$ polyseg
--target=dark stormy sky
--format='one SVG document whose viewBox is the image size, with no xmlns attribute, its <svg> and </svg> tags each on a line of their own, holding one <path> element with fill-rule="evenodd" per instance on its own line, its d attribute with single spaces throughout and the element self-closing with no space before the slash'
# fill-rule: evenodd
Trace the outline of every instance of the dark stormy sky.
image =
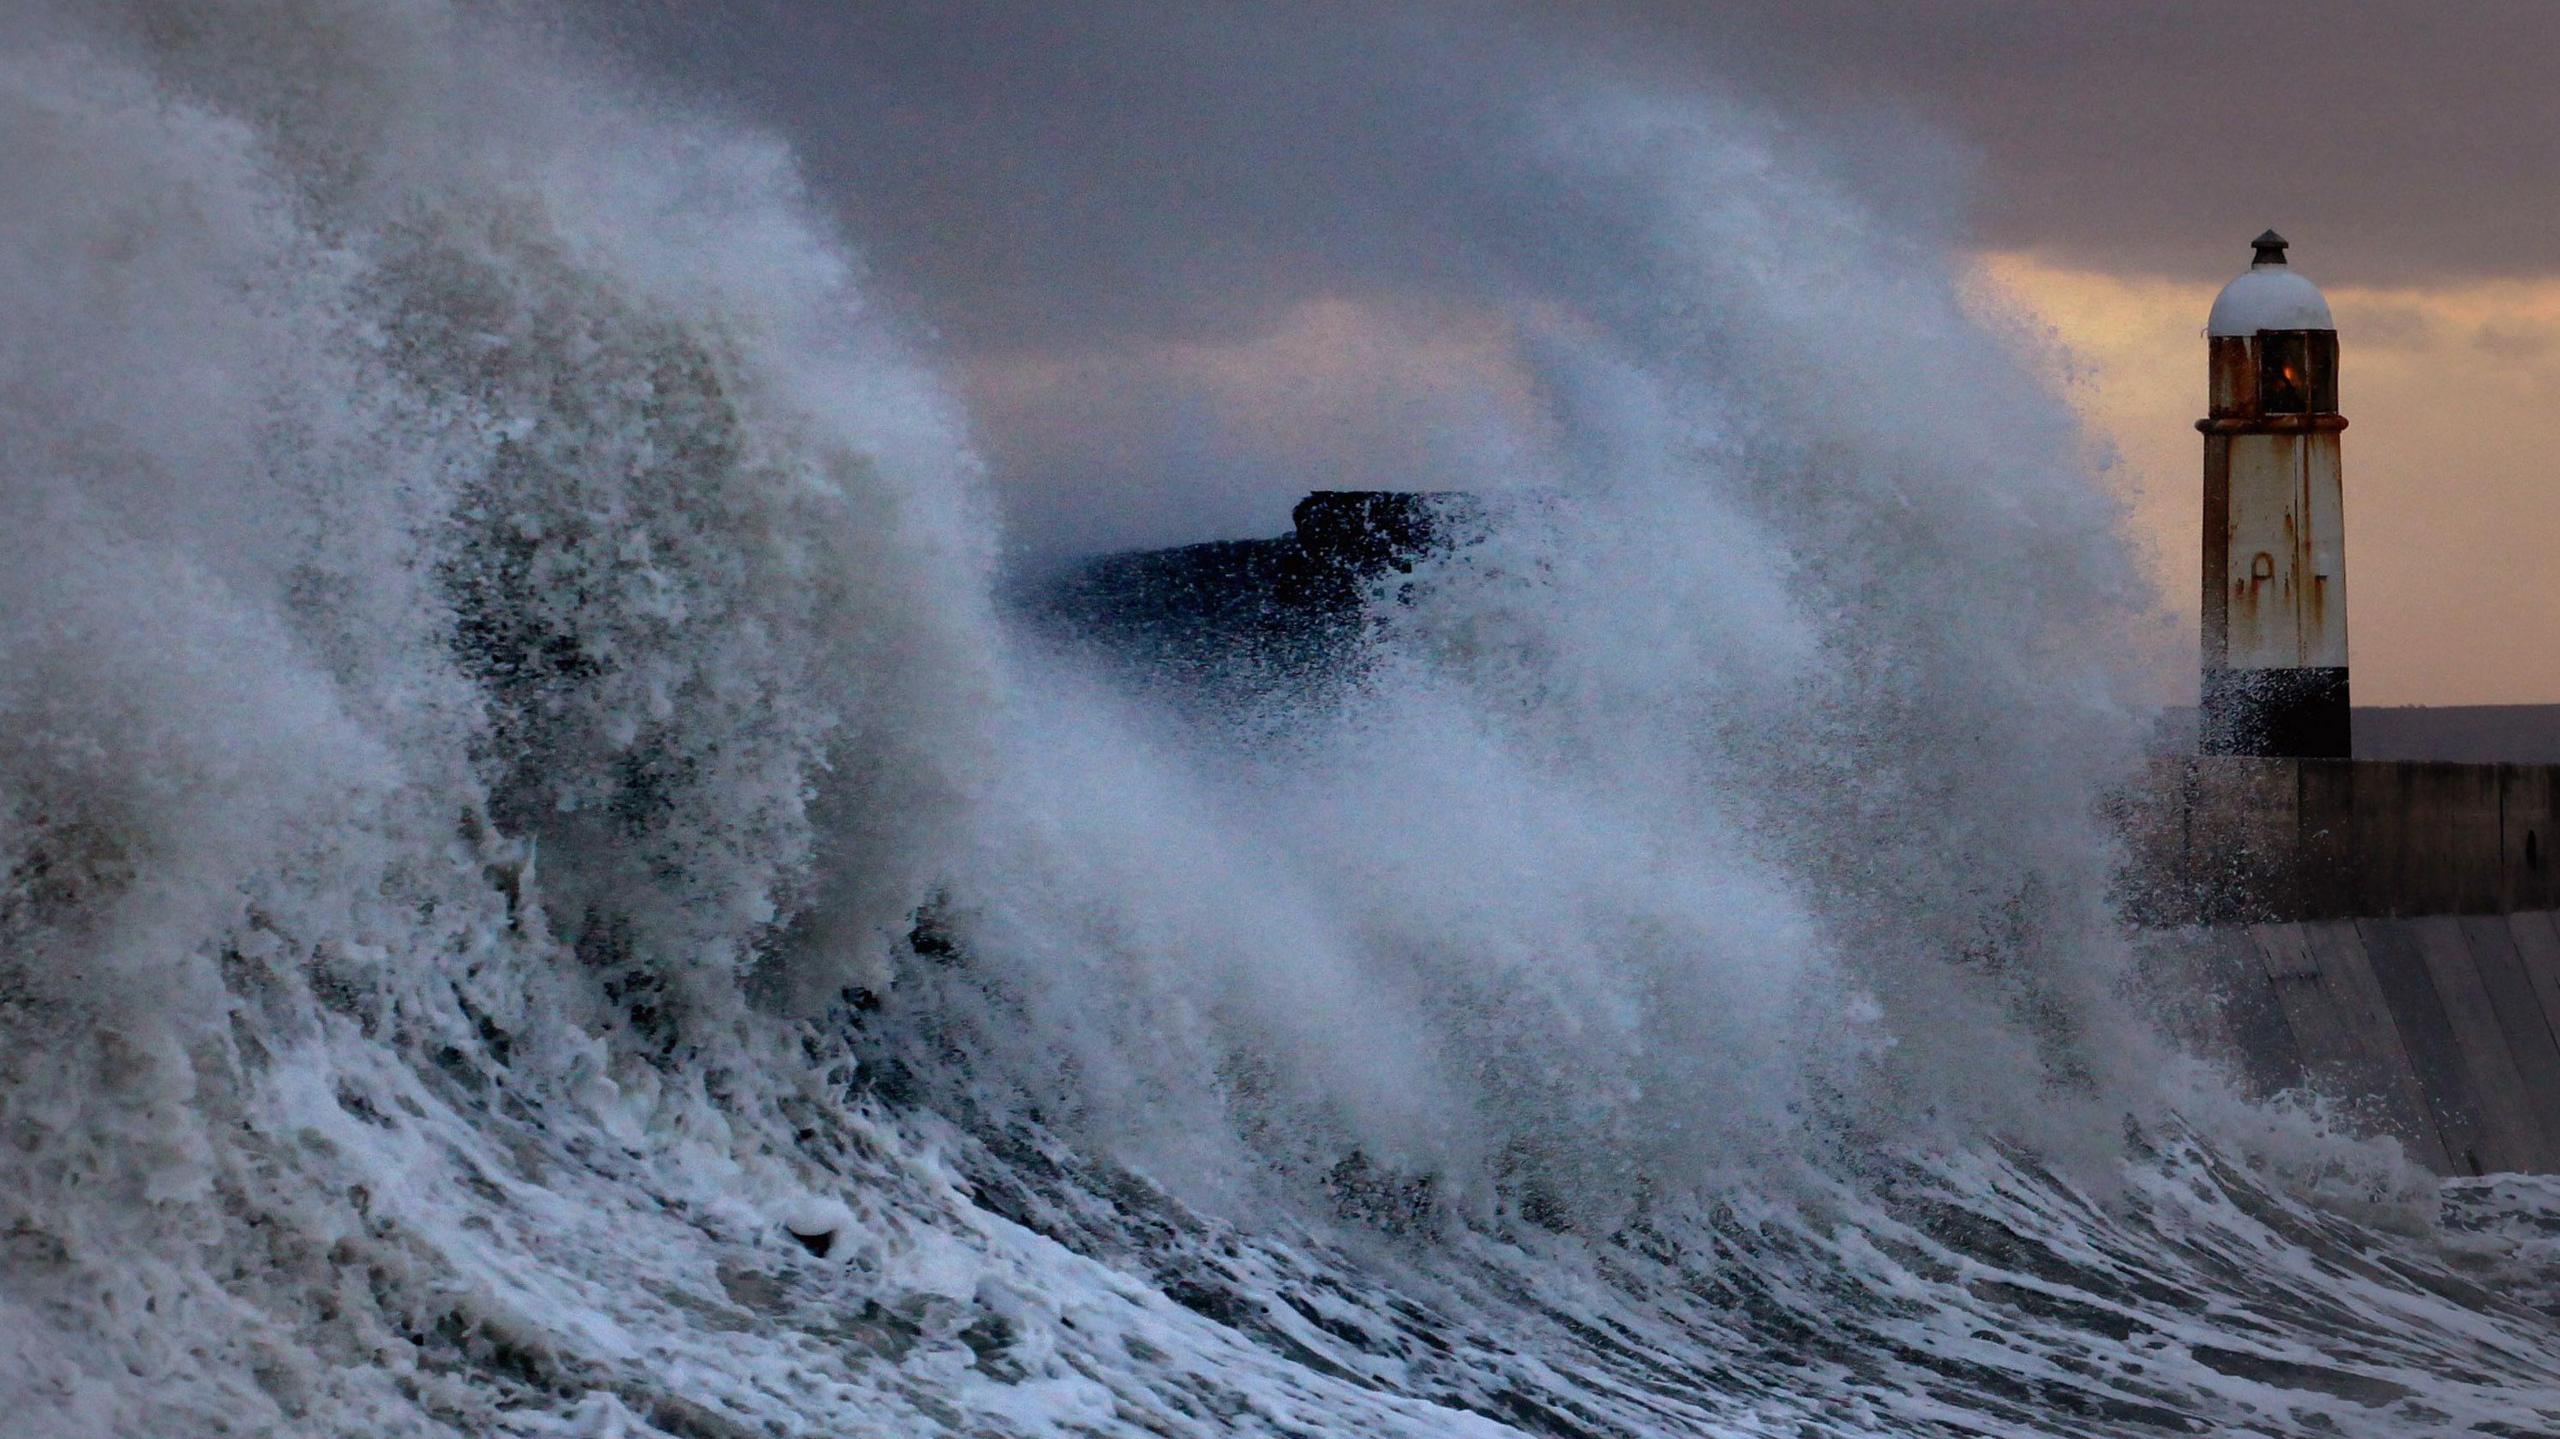
<svg viewBox="0 0 2560 1439">
<path fill-rule="evenodd" d="M 1915 241 L 1995 264 L 2066 343 L 2121 366 L 2186 366 L 2186 356 L 2137 344 L 2136 330 L 2186 342 L 2213 287 L 2246 261 L 2245 238 L 2273 223 L 2338 302 L 2346 340 L 2397 344 L 2400 371 L 2375 363 L 2361 397 L 2379 419 L 2441 410 L 2421 383 L 2443 357 L 2540 361 L 2560 323 L 2519 299 L 2509 315 L 2479 297 L 2560 283 L 2560 3 L 1847 0 L 1723 4 L 1598 0 L 1550 4 L 1157 3 L 1153 0 L 741 0 L 719 6 L 650 0 L 604 22 L 699 99 L 738 109 L 789 136 L 898 311 L 914 319 L 960 389 L 1024 556 L 1279 530 L 1295 493 L 1318 485 L 1464 482 L 1468 408 L 1507 401 L 1484 300 L 1558 285 L 1607 238 L 1532 217 L 1579 203 L 1490 164 L 1545 98 L 1599 81 L 1713 95 L 1761 116 L 1774 155 L 1849 189 Z M 2144 372 L 2094 408 L 2125 449 L 2165 555 L 2189 555 L 2186 389 Z M 2424 590 L 2426 565 L 2486 563 L 2501 604 L 2550 604 L 2507 515 L 2473 533 L 2439 524 L 2385 589 Z M 2408 676 L 2412 695 L 2560 699 L 2560 666 L 2546 657 L 2528 683 L 2511 655 Z M 2539 482 L 2502 450 L 2489 491 Z M 2517 392 L 2527 404 L 2560 397 L 2558 365 Z M 2437 463 L 2460 437 L 2427 435 L 2414 451 Z M 2390 491 L 2367 510 L 2394 523 Z"/>
<path fill-rule="evenodd" d="M 742 0 L 666 16 L 646 30 L 716 89 L 785 124 L 884 262 L 923 288 L 944 329 L 970 346 L 1045 343 L 1063 330 L 1250 325 L 1311 288 L 1426 285 L 1445 264 L 1434 241 L 1459 219 L 1429 168 L 1524 97 L 1594 71 L 1649 74 L 1753 94 L 1797 124 L 1878 161 L 1880 186 L 1913 157 L 1912 126 L 1932 130 L 1970 177 L 1962 237 L 1985 248 L 2039 251 L 2078 265 L 2204 278 L 2227 270 L 2233 240 L 2273 216 L 2322 239 L 2326 279 L 2392 283 L 2560 270 L 2560 6 L 2536 1 L 2303 0 L 1806 0 L 1737 4 L 1588 0 L 1545 6 L 1200 3 Z"/>
</svg>

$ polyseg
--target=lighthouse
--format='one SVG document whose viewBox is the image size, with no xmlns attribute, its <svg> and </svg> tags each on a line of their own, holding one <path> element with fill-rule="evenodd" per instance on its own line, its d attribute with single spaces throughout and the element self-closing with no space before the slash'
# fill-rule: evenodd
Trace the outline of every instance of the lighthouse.
<svg viewBox="0 0 2560 1439">
<path fill-rule="evenodd" d="M 2255 239 L 2253 264 L 2221 290 L 2208 317 L 2209 415 L 2196 424 L 2204 438 L 2201 695 L 2203 752 L 2304 758 L 2349 757 L 2351 750 L 2340 448 L 2347 421 L 2338 411 L 2338 343 L 2328 305 L 2317 287 L 2287 264 L 2285 240 L 2271 229 Z"/>
</svg>

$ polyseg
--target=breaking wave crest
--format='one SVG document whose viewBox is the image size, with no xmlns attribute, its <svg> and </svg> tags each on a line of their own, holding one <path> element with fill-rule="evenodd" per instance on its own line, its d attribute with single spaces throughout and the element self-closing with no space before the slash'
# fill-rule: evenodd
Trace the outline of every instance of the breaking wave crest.
<svg viewBox="0 0 2560 1439">
<path fill-rule="evenodd" d="M 566 32 L 435 0 L 242 0 L 12 11 L 0 24 L 0 1093 L 0 1399 L 37 1433 L 1806 1433 L 2534 1430 L 2554 1375 L 2545 1194 L 2518 1180 L 2436 1195 L 2387 1152 L 2239 1102 L 2151 1031 L 2106 893 L 2114 852 L 2097 800 L 2131 770 L 2141 716 L 2126 630 L 2144 604 L 2073 426 L 2015 341 L 1972 314 L 1949 256 L 1901 236 L 1774 124 L 1718 100 L 1606 86 L 1522 116 L 1468 163 L 1535 199 L 1474 238 L 1540 405 L 1499 448 L 1531 457 L 1511 517 L 1377 597 L 1339 674 L 1245 715 L 1167 708 L 997 607 L 992 516 L 957 412 L 900 341 L 773 139 L 656 103 Z"/>
</svg>

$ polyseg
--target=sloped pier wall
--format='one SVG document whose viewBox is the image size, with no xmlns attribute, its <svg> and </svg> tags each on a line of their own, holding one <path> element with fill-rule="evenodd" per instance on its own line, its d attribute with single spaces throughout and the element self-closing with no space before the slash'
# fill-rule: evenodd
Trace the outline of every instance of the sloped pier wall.
<svg viewBox="0 0 2560 1439">
<path fill-rule="evenodd" d="M 2560 1172 L 2560 941 L 2560 914 L 2536 911 L 2504 915 L 2341 919 L 2208 927 L 2194 955 L 2215 1001 L 2193 1026 L 2195 1038 L 2235 1058 L 2252 1088 L 2264 1095 L 2303 1087 L 2343 1104 L 2367 1130 L 2400 1138 L 2416 1160 L 2445 1174 L 2470 1175 L 2501 1171 Z"/>
<path fill-rule="evenodd" d="M 2211 758 L 2164 762 L 2122 817 L 2133 856 L 2124 903 L 2145 924 L 2187 932 L 2175 946 L 2196 971 L 2207 1001 L 2187 1023 L 2192 1038 L 2229 1056 L 2262 1094 L 2304 1087 L 2342 1104 L 2369 1129 L 2401 1138 L 2414 1158 L 2446 1174 L 2560 1170 L 2560 869 L 2551 850 L 2560 815 L 2560 766 Z"/>
</svg>

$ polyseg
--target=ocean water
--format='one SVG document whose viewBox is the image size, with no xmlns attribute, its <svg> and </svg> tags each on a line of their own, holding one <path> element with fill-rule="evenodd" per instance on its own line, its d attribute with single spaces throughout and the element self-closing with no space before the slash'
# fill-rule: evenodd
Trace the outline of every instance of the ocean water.
<svg viewBox="0 0 2560 1439">
<path fill-rule="evenodd" d="M 2440 1184 L 2301 1103 L 2257 1106 L 2153 1029 L 2166 983 L 2107 906 L 2116 850 L 2098 803 L 2140 754 L 2147 607 L 2108 495 L 2033 338 L 1983 318 L 1946 247 L 1791 160 L 1783 126 L 1730 101 L 1641 85 L 1562 86 L 1487 142 L 1486 168 L 1554 204 L 1475 237 L 1491 267 L 1545 277 L 1506 317 L 1536 375 L 1531 511 L 1378 595 L 1339 674 L 1220 707 L 1175 704 L 1000 605 L 999 516 L 963 410 L 885 312 L 780 139 L 665 99 L 564 25 L 438 0 L 25 4 L 0 27 L 0 1431 L 13 1435 L 1282 1435 L 2537 1434 L 2560 1430 L 2560 1189 L 2517 1177 Z"/>
</svg>

